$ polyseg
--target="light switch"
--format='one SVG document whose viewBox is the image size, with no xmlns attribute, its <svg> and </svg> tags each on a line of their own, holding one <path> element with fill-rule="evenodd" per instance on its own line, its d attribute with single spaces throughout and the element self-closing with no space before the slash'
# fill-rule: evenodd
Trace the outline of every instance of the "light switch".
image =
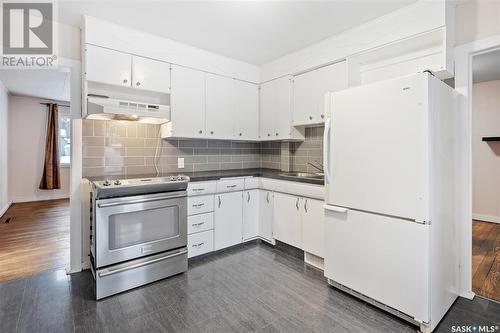
<svg viewBox="0 0 500 333">
<path fill-rule="evenodd" d="M 184 158 L 178 158 L 178 168 L 182 169 L 182 168 L 186 167 L 184 165 Z"/>
</svg>

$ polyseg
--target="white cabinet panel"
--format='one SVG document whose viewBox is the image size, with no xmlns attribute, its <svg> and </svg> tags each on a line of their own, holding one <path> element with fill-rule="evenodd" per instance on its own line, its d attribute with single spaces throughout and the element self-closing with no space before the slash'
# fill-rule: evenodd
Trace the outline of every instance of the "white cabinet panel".
<svg viewBox="0 0 500 333">
<path fill-rule="evenodd" d="M 193 257 L 210 252 L 214 250 L 214 245 L 213 241 L 214 234 L 212 229 L 207 231 L 201 232 L 189 235 L 188 236 L 188 245 L 187 243 L 188 251 L 188 256 L 189 258 Z"/>
<path fill-rule="evenodd" d="M 290 137 L 291 133 L 290 94 L 290 77 L 284 77 L 272 81 L 261 84 L 260 97 L 260 135 L 262 140 L 272 140 L 285 139 Z"/>
<path fill-rule="evenodd" d="M 211 212 L 210 213 L 200 214 L 196 215 L 188 216 L 188 234 L 190 234 L 208 230 L 213 229 L 213 224 L 214 214 L 215 213 Z"/>
<path fill-rule="evenodd" d="M 236 120 L 233 93 L 234 95 L 234 80 L 230 78 L 220 76 L 211 74 L 206 74 L 206 138 L 229 139 L 233 139 L 234 125 Z"/>
<path fill-rule="evenodd" d="M 215 250 L 222 249 L 242 242 L 242 220 L 243 212 L 242 192 L 233 192 L 215 195 L 215 204 L 214 215 L 215 219 L 214 244 Z"/>
<path fill-rule="evenodd" d="M 325 94 L 328 92 L 335 92 L 347 88 L 347 75 L 346 62 L 337 63 L 314 70 L 294 77 L 293 80 L 293 99 L 292 126 L 314 124 L 324 122 L 325 114 L 324 115 L 325 105 Z"/>
<path fill-rule="evenodd" d="M 273 241 L 273 192 L 264 190 L 259 190 L 259 236 L 269 241 Z"/>
<path fill-rule="evenodd" d="M 301 212 L 302 198 L 286 194 L 278 193 L 274 193 L 274 212 L 273 234 L 274 238 L 287 244 L 294 246 L 298 248 L 302 248 L 302 223 Z"/>
<path fill-rule="evenodd" d="M 324 258 L 324 212 L 324 201 L 307 198 L 303 198 L 302 201 L 302 238 L 303 250 L 313 254 L 322 258 Z"/>
<path fill-rule="evenodd" d="M 216 192 L 216 181 L 203 181 L 201 182 L 190 182 L 189 181 L 187 190 L 188 196 L 192 196 L 201 195 L 211 194 Z"/>
<path fill-rule="evenodd" d="M 152 91 L 164 93 L 170 93 L 170 64 L 163 62 L 141 57 L 133 56 L 132 61 L 132 87 Z"/>
<path fill-rule="evenodd" d="M 172 125 L 171 136 L 178 137 L 188 137 L 193 138 L 205 136 L 205 73 L 203 72 L 183 67 L 172 65 L 171 76 L 171 121 L 170 125 Z"/>
<path fill-rule="evenodd" d="M 241 191 L 244 189 L 244 182 L 245 182 L 244 178 L 238 178 L 234 179 L 226 179 L 218 180 L 216 183 L 217 193 L 219 193 Z"/>
<path fill-rule="evenodd" d="M 259 204 L 260 206 L 259 190 L 255 189 L 251 190 L 243 191 L 243 241 L 258 237 L 259 235 Z"/>
<path fill-rule="evenodd" d="M 131 87 L 132 56 L 128 54 L 95 46 L 91 45 L 85 45 L 86 55 L 86 80 L 91 81 L 115 85 Z"/>
<path fill-rule="evenodd" d="M 325 247 L 325 276 L 356 291 L 409 315 L 425 322 L 429 322 L 429 252 L 430 226 L 395 218 L 356 211 L 350 210 L 344 213 L 326 211 L 325 233 L 326 237 Z"/>
<path fill-rule="evenodd" d="M 234 88 L 233 92 L 234 104 L 234 118 L 235 122 L 234 135 L 235 139 L 253 140 L 257 140 L 259 136 L 259 92 L 258 85 L 237 80 L 234 80 Z"/>
<path fill-rule="evenodd" d="M 203 196 L 200 196 L 188 197 L 188 215 L 192 215 L 204 213 L 213 211 L 214 209 L 214 196 L 212 195 L 207 195 Z"/>
</svg>

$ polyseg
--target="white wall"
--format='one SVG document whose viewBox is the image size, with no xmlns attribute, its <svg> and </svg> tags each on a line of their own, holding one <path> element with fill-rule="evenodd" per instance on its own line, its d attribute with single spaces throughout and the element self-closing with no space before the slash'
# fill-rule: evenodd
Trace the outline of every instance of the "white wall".
<svg viewBox="0 0 500 333">
<path fill-rule="evenodd" d="M 459 45 L 495 35 L 500 34 L 500 1 L 470 0 L 458 2 L 455 18 L 456 22 L 455 27 L 455 35 L 456 45 Z"/>
<path fill-rule="evenodd" d="M 39 190 L 38 187 L 43 171 L 44 154 L 47 117 L 47 106 L 39 104 L 45 100 L 30 97 L 18 96 L 10 96 L 9 101 L 9 145 L 8 154 L 9 176 L 9 189 L 10 197 L 13 202 L 19 202 L 45 200 L 69 197 L 69 182 L 70 168 L 61 168 L 62 189 L 58 190 Z"/>
<path fill-rule="evenodd" d="M 479 219 L 500 223 L 500 142 L 493 142 L 489 143 L 481 141 L 482 136 L 500 136 L 500 80 L 485 82 L 473 84 L 472 111 L 472 119 L 473 185 L 473 217 Z"/>
<path fill-rule="evenodd" d="M 8 112 L 9 98 L 8 93 L 5 87 L 0 80 L 0 218 L 10 205 L 10 201 L 8 189 L 9 184 L 8 173 Z"/>
</svg>

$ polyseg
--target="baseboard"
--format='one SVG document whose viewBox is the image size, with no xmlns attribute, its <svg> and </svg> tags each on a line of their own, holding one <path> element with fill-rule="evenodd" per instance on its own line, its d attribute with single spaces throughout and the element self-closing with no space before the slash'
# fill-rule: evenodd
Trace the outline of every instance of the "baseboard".
<svg viewBox="0 0 500 333">
<path fill-rule="evenodd" d="M 470 291 L 462 293 L 458 296 L 471 300 L 475 297 L 476 294 L 473 291 Z"/>
<path fill-rule="evenodd" d="M 10 201 L 2 208 L 0 208 L 0 219 L 3 216 L 12 204 L 12 201 Z"/>
<path fill-rule="evenodd" d="M 51 197 L 37 197 L 39 196 L 29 197 L 17 198 L 13 199 L 12 203 L 23 203 L 28 202 L 45 201 L 56 200 L 65 199 L 69 199 L 69 194 L 60 194 L 62 195 L 58 195 Z"/>
<path fill-rule="evenodd" d="M 472 216 L 473 219 L 482 221 L 496 223 L 500 223 L 500 216 L 494 216 L 481 214 L 477 214 L 473 213 Z"/>
</svg>

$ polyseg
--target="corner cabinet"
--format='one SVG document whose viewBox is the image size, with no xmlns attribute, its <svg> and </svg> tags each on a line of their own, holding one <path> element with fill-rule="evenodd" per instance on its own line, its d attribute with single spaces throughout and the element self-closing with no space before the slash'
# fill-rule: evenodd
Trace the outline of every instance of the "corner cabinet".
<svg viewBox="0 0 500 333">
<path fill-rule="evenodd" d="M 259 190 L 259 213 L 258 224 L 259 236 L 263 239 L 270 243 L 274 243 L 273 234 L 273 215 L 274 195 L 272 191 L 264 190 Z"/>
<path fill-rule="evenodd" d="M 292 126 L 320 124 L 324 122 L 325 118 L 325 94 L 328 92 L 335 92 L 347 88 L 347 68 L 346 61 L 342 61 L 301 74 L 293 77 L 292 81 L 293 89 L 293 99 Z"/>
<path fill-rule="evenodd" d="M 259 222 L 260 202 L 261 204 L 259 189 L 252 189 L 250 190 L 245 190 L 243 193 L 243 225 L 242 235 L 243 241 L 259 238 Z"/>
<path fill-rule="evenodd" d="M 255 84 L 243 81 L 234 80 L 233 100 L 235 105 L 234 110 L 236 120 L 234 124 L 234 132 L 233 137 L 238 140 L 242 139 L 249 140 L 259 140 L 259 86 Z"/>
<path fill-rule="evenodd" d="M 264 141 L 277 140 L 304 140 L 304 133 L 292 127 L 291 122 L 291 75 L 260 84 L 260 139 Z"/>
</svg>

